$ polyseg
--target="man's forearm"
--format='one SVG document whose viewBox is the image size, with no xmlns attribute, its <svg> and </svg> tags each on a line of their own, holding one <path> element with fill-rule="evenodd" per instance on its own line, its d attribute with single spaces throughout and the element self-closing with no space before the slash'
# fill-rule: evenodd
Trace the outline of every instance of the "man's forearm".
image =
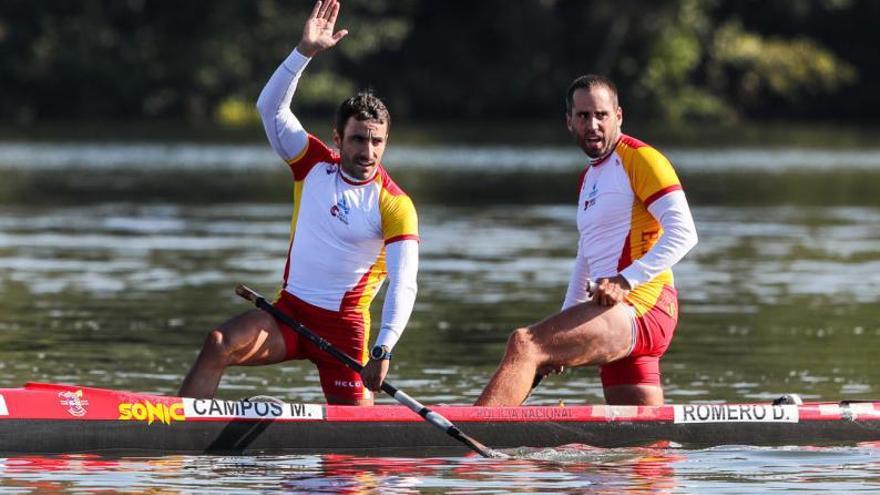
<svg viewBox="0 0 880 495">
<path fill-rule="evenodd" d="M 665 270 L 670 268 L 683 258 L 697 243 L 698 239 L 692 215 L 683 191 L 676 191 L 668 194 L 653 203 L 649 210 L 660 223 L 663 229 L 663 233 L 657 243 L 641 258 L 635 261 L 620 273 L 627 281 L 633 290 L 639 285 L 651 280 Z"/>
<path fill-rule="evenodd" d="M 308 137 L 301 124 L 292 112 L 290 106 L 300 77 L 310 59 L 305 56 L 295 49 L 275 71 L 263 89 L 257 101 L 257 106 L 266 134 L 271 146 L 281 158 L 287 161 L 299 154 L 306 145 Z"/>
<path fill-rule="evenodd" d="M 417 292 L 418 250 L 418 242 L 414 240 L 404 240 L 389 244 L 386 248 L 386 261 L 389 277 L 389 285 L 384 302 L 380 330 L 376 340 L 376 345 L 384 345 L 391 349 L 395 346 L 405 329 L 413 309 Z"/>
</svg>

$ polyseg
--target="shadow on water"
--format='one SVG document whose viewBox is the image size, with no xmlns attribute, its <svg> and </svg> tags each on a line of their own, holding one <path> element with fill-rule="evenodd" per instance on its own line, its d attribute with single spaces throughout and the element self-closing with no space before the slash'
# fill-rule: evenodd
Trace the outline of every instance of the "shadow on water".
<svg viewBox="0 0 880 495">
<path fill-rule="evenodd" d="M 289 195 L 288 174 L 284 171 L 214 171 L 210 173 L 191 171 L 93 171 L 89 172 L 27 171 L 3 171 L 3 180 L 0 184 L 0 204 L 64 205 L 127 201 L 143 203 L 167 202 L 189 204 L 207 204 L 217 202 L 241 202 L 284 201 Z M 778 204 L 816 206 L 879 206 L 880 202 L 876 184 L 880 183 L 880 168 L 878 171 L 854 170 L 819 172 L 751 172 L 735 173 L 711 172 L 690 172 L 679 174 L 693 205 L 774 205 Z M 569 203 L 575 195 L 578 170 L 470 172 L 454 171 L 413 171 L 404 169 L 393 173 L 395 178 L 419 204 L 524 204 Z"/>
</svg>

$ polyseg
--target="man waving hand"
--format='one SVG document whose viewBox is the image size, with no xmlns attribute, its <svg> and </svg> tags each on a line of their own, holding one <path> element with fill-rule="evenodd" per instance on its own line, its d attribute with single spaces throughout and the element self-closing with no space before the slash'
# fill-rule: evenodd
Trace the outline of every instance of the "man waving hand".
<svg viewBox="0 0 880 495">
<path fill-rule="evenodd" d="M 369 405 L 388 372 L 391 352 L 404 330 L 415 302 L 418 261 L 418 232 L 416 211 L 410 198 L 398 187 L 381 164 L 392 120 L 382 100 L 368 92 L 361 92 L 343 101 L 338 110 L 333 131 L 334 151 L 304 129 L 290 108 L 298 82 L 311 58 L 336 45 L 346 36 L 347 30 L 334 31 L 340 5 L 337 0 L 318 1 L 305 24 L 300 42 L 271 77 L 256 103 L 271 147 L 286 162 L 292 174 L 293 202 L 290 243 L 282 280 L 282 290 L 275 306 L 366 366 L 360 376 L 264 311 L 252 310 L 231 319 L 210 332 L 198 358 L 183 383 L 180 396 L 212 397 L 225 367 L 232 365 L 267 365 L 293 359 L 307 359 L 316 364 L 327 403 Z M 389 281 L 379 333 L 372 349 L 367 349 L 370 338 L 370 304 L 386 277 Z"/>
</svg>

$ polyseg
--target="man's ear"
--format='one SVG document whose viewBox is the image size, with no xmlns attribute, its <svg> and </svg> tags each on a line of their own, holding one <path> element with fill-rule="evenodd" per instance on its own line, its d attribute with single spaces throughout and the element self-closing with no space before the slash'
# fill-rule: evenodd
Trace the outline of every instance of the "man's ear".
<svg viewBox="0 0 880 495">
<path fill-rule="evenodd" d="M 571 124 L 571 115 L 568 113 L 566 113 L 565 116 L 566 127 L 569 132 L 574 132 L 573 128 Z"/>
<path fill-rule="evenodd" d="M 340 136 L 336 129 L 334 129 L 332 134 L 333 140 L 336 146 L 340 151 L 342 147 L 342 136 Z"/>
</svg>

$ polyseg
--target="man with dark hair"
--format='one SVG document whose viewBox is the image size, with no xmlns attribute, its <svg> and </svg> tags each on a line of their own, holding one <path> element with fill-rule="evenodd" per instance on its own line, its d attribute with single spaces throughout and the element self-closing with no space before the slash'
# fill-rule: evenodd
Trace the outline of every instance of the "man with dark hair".
<svg viewBox="0 0 880 495">
<path fill-rule="evenodd" d="M 340 136 L 344 134 L 345 126 L 347 125 L 349 118 L 353 117 L 357 120 L 362 121 L 371 120 L 379 122 L 384 122 L 386 125 L 386 132 L 390 132 L 391 118 L 389 113 L 383 102 L 368 91 L 364 91 L 352 96 L 346 100 L 342 102 L 337 110 L 335 131 Z"/>
<path fill-rule="evenodd" d="M 531 326 L 515 330 L 510 337 L 503 360 L 475 404 L 482 406 L 515 406 L 525 400 L 536 377 L 568 367 L 599 365 L 605 400 L 610 404 L 661 405 L 664 399 L 658 362 L 670 343 L 678 319 L 677 298 L 671 268 L 698 242 L 695 227 L 683 189 L 670 162 L 653 147 L 621 133 L 622 113 L 615 85 L 605 77 L 589 75 L 574 79 L 566 94 L 566 126 L 590 161 L 580 175 L 577 223 L 580 236 L 575 264 L 561 312 Z"/>
<path fill-rule="evenodd" d="M 332 137 L 339 152 L 330 149 L 316 137 L 307 133 L 289 108 L 300 76 L 311 58 L 338 43 L 347 34 L 347 30 L 333 31 L 340 7 L 337 0 L 318 1 L 307 21 L 299 44 L 269 79 L 257 103 L 271 147 L 291 167 L 294 199 L 290 244 L 280 297 L 274 305 L 358 361 L 367 362 L 360 376 L 263 310 L 251 310 L 224 323 L 209 333 L 197 361 L 183 382 L 179 396 L 203 398 L 213 397 L 224 369 L 231 365 L 266 365 L 293 359 L 309 359 L 317 366 L 327 403 L 361 405 L 373 404 L 372 391 L 378 391 L 388 371 L 391 352 L 405 328 L 414 305 L 418 264 L 418 235 L 416 211 L 410 198 L 394 183 L 381 164 L 390 125 L 390 114 L 381 100 L 367 92 L 359 93 L 340 104 Z M 387 275 L 389 280 L 380 329 L 373 348 L 368 351 L 370 328 L 370 304 Z"/>
</svg>

